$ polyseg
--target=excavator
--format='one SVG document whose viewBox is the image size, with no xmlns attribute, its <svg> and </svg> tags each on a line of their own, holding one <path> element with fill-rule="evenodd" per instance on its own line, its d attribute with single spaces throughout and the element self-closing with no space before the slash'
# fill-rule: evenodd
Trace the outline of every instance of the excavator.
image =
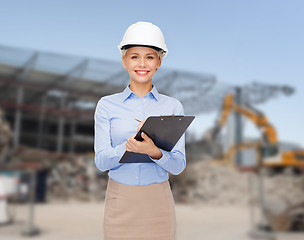
<svg viewBox="0 0 304 240">
<path fill-rule="evenodd" d="M 304 149 L 298 149 L 287 151 L 280 151 L 276 129 L 270 123 L 267 118 L 263 113 L 252 107 L 248 106 L 242 106 L 236 103 L 232 94 L 228 94 L 224 99 L 220 115 L 214 127 L 208 130 L 204 135 L 205 142 L 209 142 L 209 146 L 215 146 L 215 150 L 220 149 L 216 143 L 216 138 L 227 121 L 229 116 L 233 111 L 243 116 L 254 123 L 262 133 L 262 137 L 258 140 L 239 143 L 228 148 L 227 152 L 223 154 L 218 153 L 222 151 L 213 151 L 217 156 L 213 156 L 219 161 L 224 164 L 236 166 L 233 161 L 233 157 L 236 152 L 247 149 L 255 149 L 257 158 L 257 162 L 256 167 L 259 184 L 258 188 L 260 204 L 259 203 L 263 224 L 254 222 L 254 208 L 251 204 L 251 218 L 252 228 L 248 235 L 252 238 L 267 239 L 276 239 L 275 232 L 284 232 L 297 230 L 298 231 L 304 231 L 304 201 L 294 205 L 291 205 L 282 198 L 275 198 L 267 202 L 264 198 L 265 193 L 263 185 L 262 169 L 267 169 L 271 172 L 276 172 L 277 168 L 281 170 L 288 167 L 298 170 L 299 174 L 304 174 Z M 282 204 L 286 207 L 277 210 L 277 206 Z M 248 187 L 252 190 L 252 185 Z"/>
<path fill-rule="evenodd" d="M 235 103 L 233 94 L 229 94 L 224 98 L 220 116 L 214 127 L 208 130 L 208 134 L 205 134 L 205 140 L 210 143 L 215 143 L 216 138 L 226 122 L 232 111 L 234 111 L 254 123 L 262 133 L 261 140 L 244 142 L 231 146 L 223 157 L 219 156 L 219 153 L 215 153 L 217 158 L 221 158 L 223 163 L 231 164 L 234 154 L 238 151 L 251 148 L 256 149 L 258 156 L 258 165 L 261 165 L 271 167 L 284 167 L 289 166 L 300 167 L 304 167 L 304 149 L 298 149 L 282 152 L 279 148 L 277 133 L 275 129 L 268 120 L 266 116 L 260 111 L 250 106 L 242 106 Z"/>
</svg>

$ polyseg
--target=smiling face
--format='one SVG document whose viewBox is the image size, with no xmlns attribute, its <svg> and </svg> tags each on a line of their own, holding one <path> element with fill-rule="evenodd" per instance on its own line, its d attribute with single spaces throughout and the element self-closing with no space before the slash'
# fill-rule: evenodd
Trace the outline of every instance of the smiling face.
<svg viewBox="0 0 304 240">
<path fill-rule="evenodd" d="M 156 52 L 151 48 L 138 46 L 140 47 L 135 47 L 129 48 L 124 56 L 122 56 L 122 63 L 124 67 L 130 76 L 130 85 L 152 85 L 152 78 L 155 73 L 160 66 L 161 65 L 161 61 L 159 57 Z"/>
</svg>

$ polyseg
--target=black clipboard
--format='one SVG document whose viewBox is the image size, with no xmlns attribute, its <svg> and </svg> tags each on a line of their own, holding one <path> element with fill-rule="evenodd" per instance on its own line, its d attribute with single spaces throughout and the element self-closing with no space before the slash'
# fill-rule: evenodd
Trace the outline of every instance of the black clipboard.
<svg viewBox="0 0 304 240">
<path fill-rule="evenodd" d="M 159 148 L 167 151 L 171 151 L 178 141 L 195 118 L 194 116 L 184 116 L 170 115 L 168 116 L 154 116 L 148 117 L 143 125 L 140 130 L 136 133 L 135 139 L 139 141 L 143 141 L 141 136 L 141 132 L 146 133 L 153 141 L 155 145 Z M 126 151 L 122 157 L 119 162 L 122 163 L 140 163 L 153 162 L 147 154 L 131 152 Z"/>
</svg>

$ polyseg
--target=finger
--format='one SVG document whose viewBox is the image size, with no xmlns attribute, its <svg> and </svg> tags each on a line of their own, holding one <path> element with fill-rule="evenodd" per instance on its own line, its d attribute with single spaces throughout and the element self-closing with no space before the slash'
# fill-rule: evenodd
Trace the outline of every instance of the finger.
<svg viewBox="0 0 304 240">
<path fill-rule="evenodd" d="M 139 131 L 145 122 L 147 120 L 144 120 L 140 122 L 138 126 L 138 130 L 136 131 Z"/>
<path fill-rule="evenodd" d="M 127 142 L 128 142 L 133 145 L 134 145 L 138 142 L 135 138 L 135 135 L 134 135 L 128 139 Z"/>
<path fill-rule="evenodd" d="M 141 136 L 146 142 L 151 140 L 148 135 L 143 132 L 142 131 Z"/>
<path fill-rule="evenodd" d="M 135 139 L 132 137 L 131 138 L 127 140 L 128 147 L 135 151 L 138 149 L 139 145 L 141 142 L 139 142 Z"/>
<path fill-rule="evenodd" d="M 134 146 L 134 140 L 132 139 L 128 139 L 127 142 L 127 146 L 131 148 Z"/>
<path fill-rule="evenodd" d="M 136 135 L 132 135 L 128 140 L 127 138 L 127 144 L 128 142 L 132 142 L 136 141 L 135 136 Z"/>
<path fill-rule="evenodd" d="M 137 131 L 137 132 L 140 131 L 140 130 L 142 126 L 138 126 Z"/>
<path fill-rule="evenodd" d="M 126 149 L 127 151 L 131 151 L 134 152 L 135 150 L 133 146 L 130 142 L 127 142 L 126 145 Z"/>
<path fill-rule="evenodd" d="M 134 151 L 127 143 L 126 145 L 126 150 L 130 152 L 134 152 Z"/>
</svg>

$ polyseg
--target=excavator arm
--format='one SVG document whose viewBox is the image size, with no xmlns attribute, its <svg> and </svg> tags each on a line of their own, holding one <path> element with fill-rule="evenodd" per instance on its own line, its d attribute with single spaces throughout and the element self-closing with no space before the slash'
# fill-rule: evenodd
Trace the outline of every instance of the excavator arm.
<svg viewBox="0 0 304 240">
<path fill-rule="evenodd" d="M 210 131 L 208 135 L 207 139 L 209 142 L 213 142 L 216 138 L 220 131 L 227 121 L 228 118 L 232 110 L 233 106 L 233 102 L 234 100 L 233 95 L 229 94 L 224 98 L 221 110 L 220 112 L 221 116 L 216 121 L 215 126 L 208 130 Z"/>
<path fill-rule="evenodd" d="M 263 133 L 263 139 L 266 144 L 277 144 L 277 134 L 275 129 L 269 122 L 266 116 L 261 112 L 257 110 L 252 107 L 246 106 L 248 107 L 239 106 L 241 105 L 234 104 L 233 108 L 234 108 L 235 111 L 244 116 L 254 123 L 258 128 L 262 129 Z"/>
<path fill-rule="evenodd" d="M 215 126 L 211 129 L 208 135 L 208 142 L 215 142 L 215 140 L 222 128 L 226 123 L 230 114 L 234 111 L 238 113 L 246 118 L 255 124 L 261 131 L 263 136 L 262 141 L 257 141 L 255 145 L 251 142 L 246 143 L 240 143 L 232 146 L 228 149 L 227 153 L 224 158 L 224 162 L 229 162 L 232 156 L 238 151 L 250 148 L 260 148 L 263 157 L 276 155 L 278 153 L 278 149 L 277 136 L 275 128 L 271 125 L 265 115 L 261 112 L 249 106 L 242 106 L 235 103 L 233 94 L 229 94 L 224 98 L 220 116 L 216 122 Z"/>
<path fill-rule="evenodd" d="M 228 118 L 232 111 L 234 111 L 245 117 L 256 125 L 260 129 L 262 130 L 263 134 L 263 138 L 265 145 L 273 145 L 277 144 L 277 136 L 275 128 L 271 125 L 265 115 L 261 112 L 253 108 L 248 106 L 246 107 L 239 105 L 234 102 L 234 96 L 231 94 L 229 94 L 224 98 L 220 116 L 216 122 L 215 127 L 213 127 L 211 136 L 213 141 L 226 123 Z"/>
<path fill-rule="evenodd" d="M 278 142 L 277 133 L 275 129 L 269 122 L 266 116 L 261 112 L 251 106 L 243 106 L 239 105 L 234 102 L 234 96 L 231 94 L 229 94 L 224 98 L 220 117 L 218 119 L 215 126 L 211 132 L 211 140 L 214 141 L 224 125 L 232 111 L 234 111 L 245 117 L 252 122 L 261 130 L 262 134 L 262 139 L 254 143 L 252 142 L 245 142 L 234 145 L 230 147 L 224 157 L 224 162 L 229 162 L 233 155 L 238 151 L 250 148 L 254 148 L 259 151 L 259 154 L 261 158 L 260 161 L 264 158 L 263 162 L 258 163 L 267 166 L 304 166 L 304 150 L 293 150 L 285 152 L 279 153 L 279 149 Z"/>
</svg>

